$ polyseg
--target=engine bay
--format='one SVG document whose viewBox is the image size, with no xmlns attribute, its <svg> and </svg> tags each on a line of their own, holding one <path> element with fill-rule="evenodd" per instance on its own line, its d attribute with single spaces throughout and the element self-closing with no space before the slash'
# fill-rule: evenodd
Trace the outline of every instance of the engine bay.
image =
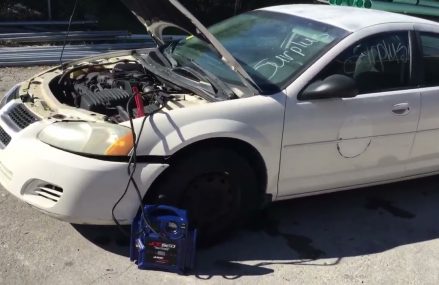
<svg viewBox="0 0 439 285">
<path fill-rule="evenodd" d="M 92 63 L 85 65 L 75 66 L 65 72 L 50 83 L 50 89 L 60 103 L 92 112 L 105 115 L 108 122 L 118 123 L 126 121 L 132 118 L 147 116 L 157 111 L 165 106 L 168 102 L 173 101 L 180 100 L 188 95 L 196 95 L 171 83 L 160 79 L 152 73 L 147 70 L 140 64 L 133 60 L 119 60 L 121 61 L 110 63 Z"/>
</svg>

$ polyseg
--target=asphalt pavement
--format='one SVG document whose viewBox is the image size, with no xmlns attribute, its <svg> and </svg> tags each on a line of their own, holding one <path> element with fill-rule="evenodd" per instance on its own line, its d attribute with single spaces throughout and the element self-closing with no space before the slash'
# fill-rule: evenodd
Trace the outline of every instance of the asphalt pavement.
<svg viewBox="0 0 439 285">
<path fill-rule="evenodd" d="M 439 284 L 439 176 L 416 180 L 287 201 L 272 204 L 269 208 L 253 218 L 251 222 L 216 246 L 198 251 L 196 269 L 186 276 L 163 272 L 138 270 L 129 259 L 129 241 L 115 227 L 75 226 L 50 218 L 18 200 L 0 187 L 0 284 L 222 284 L 411 284 Z M 15 83 L 28 77 L 43 68 L 0 68 L 0 92 L 3 93 Z"/>
</svg>

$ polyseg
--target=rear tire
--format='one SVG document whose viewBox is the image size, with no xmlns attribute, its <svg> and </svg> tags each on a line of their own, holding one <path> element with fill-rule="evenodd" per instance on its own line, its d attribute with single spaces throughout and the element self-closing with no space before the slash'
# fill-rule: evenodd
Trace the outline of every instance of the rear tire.
<svg viewBox="0 0 439 285">
<path fill-rule="evenodd" d="M 198 229 L 200 241 L 205 244 L 209 244 L 218 240 L 229 230 L 247 218 L 248 214 L 257 209 L 262 196 L 255 172 L 247 160 L 236 152 L 225 148 L 207 148 L 187 153 L 175 161 L 159 178 L 145 198 L 146 203 L 164 204 L 179 207 L 188 211 L 191 225 Z"/>
</svg>

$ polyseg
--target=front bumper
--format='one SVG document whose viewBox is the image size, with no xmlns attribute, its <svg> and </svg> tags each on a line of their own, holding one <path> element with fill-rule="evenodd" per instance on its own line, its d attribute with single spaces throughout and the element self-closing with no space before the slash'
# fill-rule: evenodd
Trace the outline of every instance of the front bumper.
<svg viewBox="0 0 439 285">
<path fill-rule="evenodd" d="M 10 102 L 0 110 L 0 137 L 2 132 L 9 136 L 10 140 L 7 144 L 0 145 L 0 184 L 13 195 L 43 212 L 64 221 L 80 224 L 98 224 L 103 225 L 114 224 L 112 217 L 112 208 L 124 191 L 128 182 L 127 163 L 105 161 L 84 157 L 54 148 L 38 140 L 37 135 L 45 127 L 51 123 L 49 120 L 39 120 L 22 129 L 16 128 L 3 116 L 16 102 Z M 164 164 L 158 164 L 138 163 L 135 178 L 143 197 L 152 183 L 168 165 Z M 139 208 L 140 202 L 134 189 L 131 185 L 126 195 L 115 210 L 115 215 L 121 224 L 130 224 Z"/>
</svg>

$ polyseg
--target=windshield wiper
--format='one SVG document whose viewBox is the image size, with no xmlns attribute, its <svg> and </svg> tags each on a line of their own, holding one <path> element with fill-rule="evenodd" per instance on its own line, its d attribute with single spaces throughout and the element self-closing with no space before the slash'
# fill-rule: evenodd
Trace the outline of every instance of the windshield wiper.
<svg viewBox="0 0 439 285">
<path fill-rule="evenodd" d="M 183 58 L 186 64 L 179 64 L 178 67 L 181 68 L 189 67 L 192 72 L 188 70 L 186 71 L 190 72 L 201 79 L 205 80 L 211 84 L 213 88 L 217 90 L 217 94 L 218 96 L 218 91 L 222 91 L 221 92 L 222 97 L 229 99 L 233 99 L 238 98 L 236 94 L 231 90 L 231 88 L 215 75 L 201 66 L 194 60 L 184 55 L 178 54 L 178 56 Z"/>
<path fill-rule="evenodd" d="M 177 59 L 176 61 L 172 55 L 172 54 L 179 41 L 180 40 L 173 40 L 175 41 L 171 41 L 161 50 L 160 50 L 165 57 L 169 62 L 174 69 L 178 64 Z"/>
</svg>

